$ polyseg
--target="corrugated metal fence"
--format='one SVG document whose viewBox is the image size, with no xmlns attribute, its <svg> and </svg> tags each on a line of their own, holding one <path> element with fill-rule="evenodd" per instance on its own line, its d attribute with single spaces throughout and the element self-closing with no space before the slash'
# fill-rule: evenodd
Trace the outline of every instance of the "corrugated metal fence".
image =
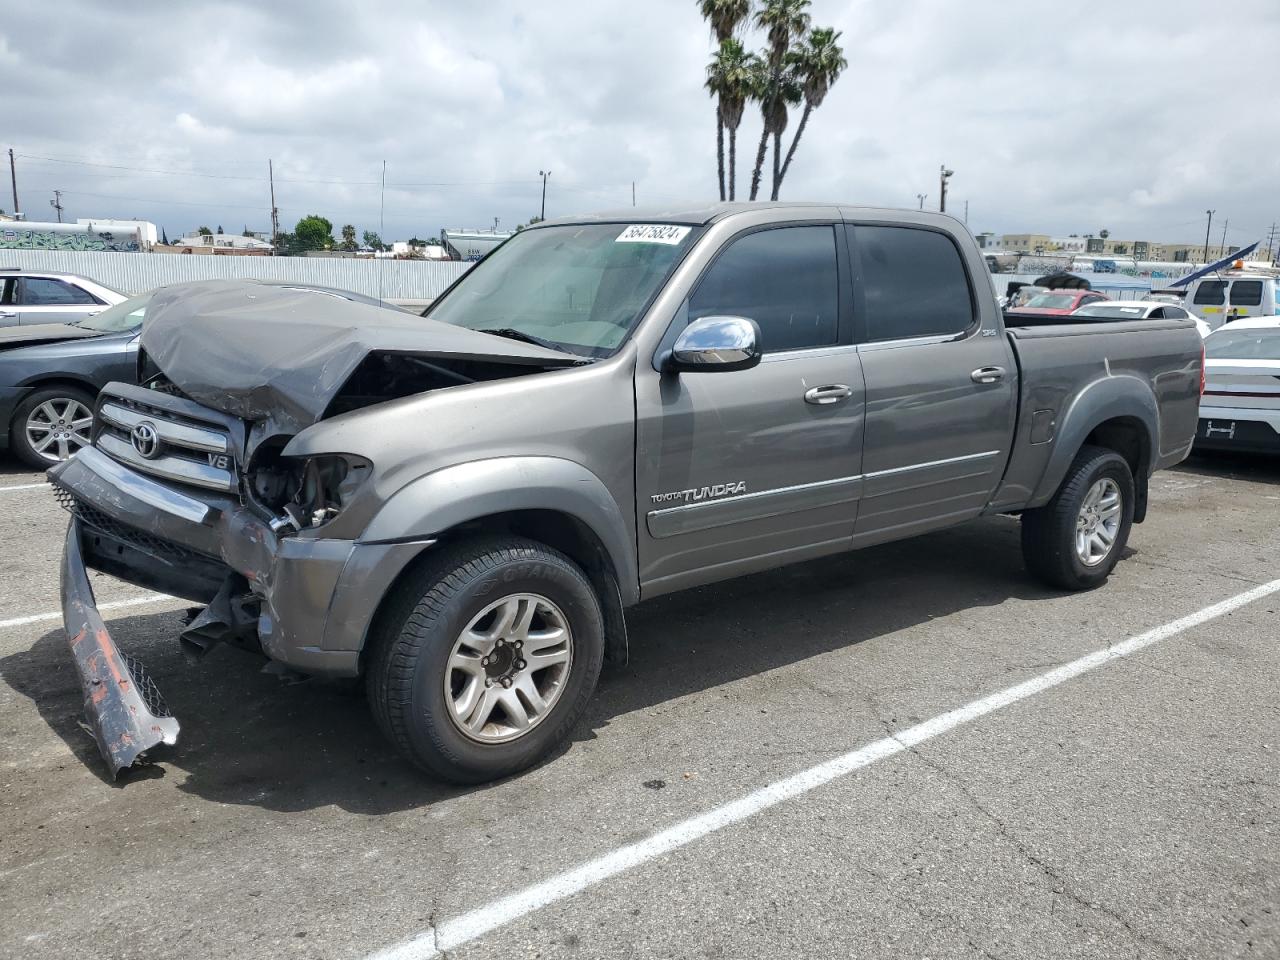
<svg viewBox="0 0 1280 960">
<path fill-rule="evenodd" d="M 403 301 L 427 301 L 433 299 L 473 264 L 467 262 L 406 260 L 360 260 L 348 258 L 273 257 L 25 250 L 0 250 L 0 266 L 54 271 L 81 275 L 127 294 L 141 293 L 164 285 L 197 280 L 246 278 L 281 280 L 339 288 L 386 300 Z"/>
</svg>

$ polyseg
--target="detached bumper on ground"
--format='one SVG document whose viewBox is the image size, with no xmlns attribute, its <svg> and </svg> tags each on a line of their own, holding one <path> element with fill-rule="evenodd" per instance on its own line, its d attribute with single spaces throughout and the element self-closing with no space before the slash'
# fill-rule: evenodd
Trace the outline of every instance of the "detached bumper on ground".
<svg viewBox="0 0 1280 960">
<path fill-rule="evenodd" d="M 114 643 L 98 610 L 83 558 L 81 543 L 81 521 L 73 517 L 68 528 L 61 568 L 61 590 L 64 624 L 69 644 L 83 688 L 85 716 L 113 778 L 143 757 L 146 751 L 160 744 L 175 744 L 180 729 L 178 721 L 170 715 L 154 684 L 138 663 L 124 656 Z"/>
</svg>

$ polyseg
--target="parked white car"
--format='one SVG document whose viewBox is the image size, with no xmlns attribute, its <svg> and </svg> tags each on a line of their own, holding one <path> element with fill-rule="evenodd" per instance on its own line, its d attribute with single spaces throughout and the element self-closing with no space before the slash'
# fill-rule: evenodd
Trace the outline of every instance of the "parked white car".
<svg viewBox="0 0 1280 960">
<path fill-rule="evenodd" d="M 63 273 L 12 268 L 0 268 L 0 326 L 28 325 L 54 323 L 75 323 L 126 300 L 127 296 L 85 277 Z"/>
<path fill-rule="evenodd" d="M 1103 320 L 1154 319 L 1189 319 L 1194 321 L 1202 339 L 1209 336 L 1211 329 L 1207 323 L 1181 306 L 1162 300 L 1110 301 L 1088 304 L 1077 309 L 1073 315 L 1078 316 L 1091 316 Z"/>
<path fill-rule="evenodd" d="M 1206 340 L 1205 388 L 1201 401 L 1196 447 L 1247 452 L 1280 453 L 1280 317 L 1234 321 L 1214 331 Z"/>
</svg>

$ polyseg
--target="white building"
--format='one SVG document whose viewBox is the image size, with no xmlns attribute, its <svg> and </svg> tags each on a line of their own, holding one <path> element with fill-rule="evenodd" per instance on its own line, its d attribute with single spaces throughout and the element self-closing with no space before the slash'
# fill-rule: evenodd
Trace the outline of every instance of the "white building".
<svg viewBox="0 0 1280 960">
<path fill-rule="evenodd" d="M 191 234 L 172 242 L 171 246 L 198 248 L 229 249 L 239 251 L 250 251 L 269 252 L 274 246 L 268 241 L 255 236 L 248 237 L 237 234 L 227 234 Z"/>
<path fill-rule="evenodd" d="M 153 247 L 159 242 L 159 232 L 156 224 L 146 221 L 132 220 L 77 218 L 76 225 L 88 227 L 92 233 L 122 233 L 128 235 L 137 233 L 141 244 L 146 249 Z"/>
</svg>

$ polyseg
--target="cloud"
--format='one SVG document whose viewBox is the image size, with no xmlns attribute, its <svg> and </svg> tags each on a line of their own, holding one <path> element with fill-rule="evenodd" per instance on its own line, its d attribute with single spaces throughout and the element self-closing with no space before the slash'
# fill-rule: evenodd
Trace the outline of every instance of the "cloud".
<svg viewBox="0 0 1280 960">
<path fill-rule="evenodd" d="M 208 220 L 268 225 L 267 158 L 275 161 L 277 199 L 286 225 L 311 212 L 376 230 L 383 160 L 387 163 L 386 235 L 429 235 L 444 226 L 520 223 L 540 211 L 542 170 L 549 169 L 549 215 L 629 206 L 633 180 L 641 205 L 710 200 L 715 192 L 714 111 L 702 85 L 712 43 L 692 0 L 648 0 L 643 6 L 580 0 L 443 5 L 391 0 L 375 6 L 337 2 L 102 5 L 86 0 L 21 6 L 0 19 L 0 89 L 6 90 L 6 131 L 19 159 L 19 187 L 37 210 L 51 189 L 62 189 L 76 216 L 148 216 L 174 233 Z M 840 28 L 850 66 L 808 125 L 782 196 L 913 207 L 919 192 L 936 204 L 940 164 L 953 168 L 951 212 L 969 211 L 973 230 L 1096 233 L 1162 240 L 1194 239 L 1205 208 L 1230 218 L 1233 243 L 1257 238 L 1279 212 L 1266 206 L 1280 166 L 1280 133 L 1268 121 L 1266 88 L 1252 85 L 1247 64 L 1265 63 L 1280 44 L 1280 6 L 1251 11 L 1248 23 L 1209 16 L 1196 0 L 1115 4 L 1097 24 L 1046 5 L 1008 6 L 911 0 L 895 3 L 813 0 L 814 21 Z M 739 137 L 739 183 L 747 179 L 759 134 L 759 118 L 749 110 Z M 54 162 L 69 159 L 111 164 L 99 167 Z"/>
</svg>

